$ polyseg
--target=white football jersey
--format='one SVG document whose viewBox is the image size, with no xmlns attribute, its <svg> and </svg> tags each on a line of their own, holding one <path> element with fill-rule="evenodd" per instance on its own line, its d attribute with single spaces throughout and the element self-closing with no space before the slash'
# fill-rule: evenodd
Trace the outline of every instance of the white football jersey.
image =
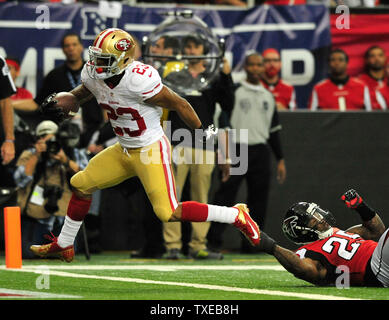
<svg viewBox="0 0 389 320">
<path fill-rule="evenodd" d="M 111 88 L 102 80 L 91 79 L 87 74 L 86 65 L 83 69 L 81 75 L 81 81 L 94 96 L 101 107 L 106 110 L 114 131 L 118 138 L 119 142 L 123 147 L 134 148 L 143 147 L 151 144 L 159 140 L 164 134 L 160 121 L 162 113 L 162 108 L 148 105 L 144 101 L 159 93 L 163 87 L 159 73 L 151 66 L 135 61 L 123 71 L 125 73 L 118 85 L 115 87 Z"/>
</svg>

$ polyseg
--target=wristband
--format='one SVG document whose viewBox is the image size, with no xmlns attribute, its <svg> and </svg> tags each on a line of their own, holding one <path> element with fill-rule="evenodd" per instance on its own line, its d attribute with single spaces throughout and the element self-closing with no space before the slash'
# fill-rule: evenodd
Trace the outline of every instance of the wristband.
<svg viewBox="0 0 389 320">
<path fill-rule="evenodd" d="M 356 208 L 355 209 L 361 217 L 362 220 L 364 221 L 368 221 L 372 219 L 376 214 L 374 210 L 368 206 L 365 202 L 363 202 Z"/>
<path fill-rule="evenodd" d="M 13 139 L 7 139 L 3 142 L 7 142 L 14 143 L 15 140 Z"/>
</svg>

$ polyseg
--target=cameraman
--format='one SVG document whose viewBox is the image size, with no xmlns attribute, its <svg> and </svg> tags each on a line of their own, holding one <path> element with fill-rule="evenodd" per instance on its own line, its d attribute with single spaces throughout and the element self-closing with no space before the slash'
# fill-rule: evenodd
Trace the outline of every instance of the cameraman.
<svg viewBox="0 0 389 320">
<path fill-rule="evenodd" d="M 54 122 L 48 120 L 40 122 L 36 129 L 36 142 L 33 147 L 23 151 L 17 161 L 14 176 L 15 183 L 18 188 L 18 204 L 21 208 L 24 220 L 23 241 L 23 246 L 42 241 L 44 235 L 53 231 L 55 226 L 62 226 L 68 203 L 71 197 L 70 178 L 77 172 L 85 168 L 89 160 L 85 150 L 75 148 L 80 138 L 80 131 L 77 125 L 68 121 L 62 123 L 59 128 Z M 23 250 L 23 256 L 29 259 L 29 250 Z"/>
</svg>

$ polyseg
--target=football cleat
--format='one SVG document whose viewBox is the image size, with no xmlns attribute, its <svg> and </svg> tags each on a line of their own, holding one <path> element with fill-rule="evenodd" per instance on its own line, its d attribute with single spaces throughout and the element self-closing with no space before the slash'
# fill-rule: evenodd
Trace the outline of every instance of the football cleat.
<svg viewBox="0 0 389 320">
<path fill-rule="evenodd" d="M 73 260 L 74 256 L 74 246 L 72 245 L 68 246 L 64 248 L 60 247 L 57 242 L 57 237 L 52 236 L 52 238 L 46 235 L 45 237 L 49 238 L 52 242 L 48 244 L 42 245 L 34 245 L 30 246 L 30 250 L 35 254 L 38 256 L 43 257 L 54 257 L 58 258 L 63 261 L 70 262 Z"/>
<path fill-rule="evenodd" d="M 249 213 L 249 209 L 248 209 L 246 204 L 240 203 L 234 206 L 235 209 L 236 207 L 239 211 L 238 215 L 233 225 L 239 229 L 248 240 L 252 246 L 256 246 L 259 244 L 260 240 L 260 231 L 258 226 L 256 222 L 250 217 Z"/>
</svg>

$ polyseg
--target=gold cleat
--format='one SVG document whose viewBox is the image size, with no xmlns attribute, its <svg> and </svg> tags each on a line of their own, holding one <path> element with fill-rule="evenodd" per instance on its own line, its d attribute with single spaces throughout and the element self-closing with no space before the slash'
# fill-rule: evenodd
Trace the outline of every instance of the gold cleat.
<svg viewBox="0 0 389 320">
<path fill-rule="evenodd" d="M 63 261 L 70 262 L 73 260 L 74 256 L 74 247 L 73 245 L 63 248 L 58 245 L 56 236 L 52 238 L 48 237 L 52 242 L 48 244 L 42 245 L 34 245 L 30 246 L 30 250 L 36 255 L 42 257 L 54 257 L 58 258 Z"/>
<path fill-rule="evenodd" d="M 238 215 L 233 225 L 237 227 L 245 236 L 249 241 L 252 246 L 256 246 L 259 244 L 260 240 L 260 232 L 259 228 L 257 224 L 251 217 L 249 214 L 249 209 L 248 209 L 246 204 L 240 203 L 234 206 L 235 209 L 236 207 L 239 211 Z"/>
</svg>

